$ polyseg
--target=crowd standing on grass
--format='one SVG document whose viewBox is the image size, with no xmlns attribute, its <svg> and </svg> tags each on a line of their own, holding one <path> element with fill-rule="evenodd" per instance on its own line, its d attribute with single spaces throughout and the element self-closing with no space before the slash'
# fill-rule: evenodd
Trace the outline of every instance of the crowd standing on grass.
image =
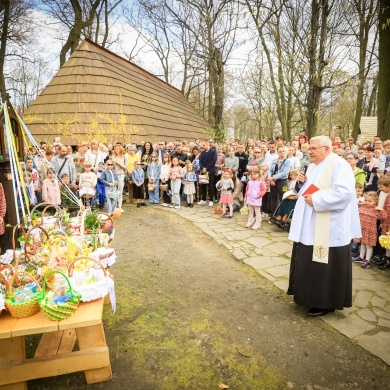
<svg viewBox="0 0 390 390">
<path fill-rule="evenodd" d="M 163 140 L 152 142 L 103 144 L 95 140 L 83 142 L 75 148 L 64 144 L 57 138 L 52 146 L 41 141 L 39 152 L 34 154 L 34 149 L 25 148 L 25 165 L 26 188 L 31 204 L 47 201 L 71 208 L 72 202 L 64 189 L 65 184 L 86 204 L 103 209 L 110 213 L 118 206 L 123 213 L 123 201 L 136 203 L 138 207 L 149 205 L 175 208 L 200 206 L 214 208 L 220 202 L 222 210 L 221 218 L 230 218 L 245 205 L 249 210 L 246 228 L 261 229 L 262 219 L 269 217 L 269 222 L 281 227 L 289 225 L 298 197 L 299 186 L 295 184 L 299 172 L 306 172 L 311 162 L 311 151 L 308 138 L 303 129 L 297 138 L 288 143 L 279 138 L 268 140 L 249 139 L 245 142 L 231 138 L 225 142 L 217 144 L 212 140 L 179 140 L 167 143 Z M 356 237 L 352 244 L 353 262 L 359 263 L 364 268 L 369 268 L 373 263 L 385 270 L 390 269 L 390 250 L 379 246 L 378 237 L 390 231 L 390 140 L 383 141 L 378 137 L 358 145 L 351 136 L 344 141 L 335 136 L 331 143 L 331 151 L 348 163 L 355 179 L 355 188 L 363 237 Z"/>
</svg>

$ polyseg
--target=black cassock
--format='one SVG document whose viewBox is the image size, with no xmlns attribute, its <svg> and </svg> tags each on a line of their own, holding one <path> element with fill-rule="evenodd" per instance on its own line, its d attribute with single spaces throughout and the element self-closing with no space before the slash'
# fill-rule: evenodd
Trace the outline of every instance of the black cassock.
<svg viewBox="0 0 390 390">
<path fill-rule="evenodd" d="M 350 244 L 345 246 L 329 248 L 329 259 L 327 264 L 316 262 L 312 260 L 313 250 L 313 246 L 307 246 L 301 243 L 294 242 L 291 260 L 289 283 L 287 294 L 293 295 L 295 303 L 311 308 L 330 309 L 342 310 L 345 307 L 352 307 L 352 264 L 350 250 Z"/>
</svg>

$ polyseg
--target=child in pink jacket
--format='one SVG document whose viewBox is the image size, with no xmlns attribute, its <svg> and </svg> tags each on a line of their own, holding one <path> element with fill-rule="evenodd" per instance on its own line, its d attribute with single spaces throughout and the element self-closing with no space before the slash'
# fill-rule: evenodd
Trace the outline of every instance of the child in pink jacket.
<svg viewBox="0 0 390 390">
<path fill-rule="evenodd" d="M 57 205 L 61 204 L 61 195 L 59 183 L 57 179 L 56 178 L 55 173 L 53 169 L 48 169 L 47 174 L 47 178 L 43 181 L 42 186 L 42 198 L 45 203 L 55 204 Z"/>
<path fill-rule="evenodd" d="M 255 230 L 259 229 L 261 226 L 262 217 L 261 216 L 261 211 L 262 199 L 267 189 L 265 181 L 263 179 L 263 173 L 260 169 L 256 167 L 251 171 L 251 175 L 246 187 L 245 202 L 248 206 L 249 211 L 248 215 L 248 219 L 246 227 Z"/>
</svg>

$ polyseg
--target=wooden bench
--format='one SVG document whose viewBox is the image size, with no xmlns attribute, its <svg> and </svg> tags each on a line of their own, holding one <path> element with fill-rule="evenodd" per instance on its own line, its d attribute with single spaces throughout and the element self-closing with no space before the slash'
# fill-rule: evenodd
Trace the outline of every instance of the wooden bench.
<svg viewBox="0 0 390 390">
<path fill-rule="evenodd" d="M 27 380 L 66 374 L 80 371 L 84 371 L 87 384 L 106 381 L 112 379 L 112 375 L 108 349 L 106 342 L 102 321 L 103 298 L 93 302 L 80 304 L 73 316 L 63 321 L 51 321 L 41 312 L 31 317 L 16 320 L 7 313 L 2 315 L 0 319 L 0 390 L 27 390 Z M 25 346 L 25 335 L 43 334 L 33 359 L 26 359 Z M 78 341 L 79 351 L 73 351 L 76 340 Z"/>
</svg>

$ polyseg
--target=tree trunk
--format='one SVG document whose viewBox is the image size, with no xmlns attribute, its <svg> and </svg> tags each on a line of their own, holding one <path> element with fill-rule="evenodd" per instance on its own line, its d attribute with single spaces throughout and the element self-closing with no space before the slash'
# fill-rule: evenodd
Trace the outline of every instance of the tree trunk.
<svg viewBox="0 0 390 390">
<path fill-rule="evenodd" d="M 224 141 L 225 136 L 224 131 L 223 121 L 224 99 L 224 67 L 222 59 L 222 54 L 219 49 L 215 48 L 212 58 L 212 64 L 213 70 L 209 74 L 213 76 L 214 98 L 213 121 L 213 125 L 215 133 L 215 138 L 216 142 L 220 142 Z"/>
<path fill-rule="evenodd" d="M 3 25 L 2 23 L 3 30 L 1 34 L 0 40 L 0 88 L 1 98 L 4 103 L 6 99 L 6 89 L 4 73 L 4 67 L 6 51 L 8 36 L 9 27 L 10 9 L 10 0 L 4 0 L 0 3 L 3 7 L 4 12 Z"/>
<path fill-rule="evenodd" d="M 327 21 L 329 13 L 329 7 L 328 0 L 312 0 L 311 19 L 311 31 L 309 47 L 309 82 L 307 104 L 307 111 L 306 115 L 307 123 L 307 127 L 306 132 L 309 138 L 315 136 L 317 132 L 318 120 L 318 116 L 321 104 L 323 75 L 324 69 L 327 64 L 325 60 L 325 49 L 327 33 Z"/>
<path fill-rule="evenodd" d="M 390 27 L 389 23 L 390 17 L 390 8 L 387 0 L 380 0 L 379 15 L 379 61 L 378 84 L 378 100 L 377 113 L 378 123 L 377 132 L 383 141 L 384 140 L 390 139 L 390 82 L 389 84 L 390 76 Z"/>
<path fill-rule="evenodd" d="M 377 75 L 376 75 L 373 81 L 373 85 L 369 100 L 366 116 L 374 116 L 375 114 L 375 107 L 376 109 L 375 103 L 377 100 L 378 79 Z"/>
<path fill-rule="evenodd" d="M 356 10 L 359 17 L 359 71 L 357 95 L 355 116 L 352 134 L 353 139 L 357 139 L 359 130 L 361 117 L 363 113 L 364 89 L 366 81 L 366 77 L 370 68 L 370 63 L 366 69 L 367 54 L 368 40 L 371 27 L 371 23 L 373 16 L 374 0 L 371 0 L 368 8 L 366 10 L 366 4 L 364 0 L 356 4 Z"/>
</svg>

